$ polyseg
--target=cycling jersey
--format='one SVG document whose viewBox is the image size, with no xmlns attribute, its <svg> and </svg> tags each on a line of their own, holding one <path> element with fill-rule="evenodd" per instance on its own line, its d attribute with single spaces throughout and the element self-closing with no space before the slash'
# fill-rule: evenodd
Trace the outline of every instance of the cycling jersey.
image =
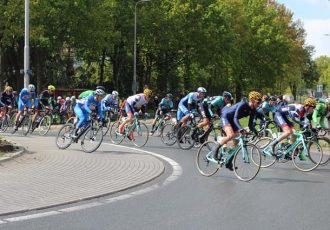
<svg viewBox="0 0 330 230">
<path fill-rule="evenodd" d="M 86 98 L 90 96 L 95 94 L 95 91 L 93 90 L 89 90 L 82 92 L 78 97 L 78 99 L 81 99 Z"/>
<path fill-rule="evenodd" d="M 100 119 L 104 118 L 103 117 L 102 109 L 101 106 L 101 102 L 100 102 L 96 100 L 95 99 L 93 95 L 91 95 L 86 98 L 82 98 L 84 99 L 77 100 L 77 103 L 74 109 L 75 114 L 76 114 L 79 119 L 79 121 L 77 125 L 77 128 L 80 128 L 88 121 L 89 117 L 88 115 L 94 111 L 98 110 L 97 111 L 97 113 Z"/>
<path fill-rule="evenodd" d="M 327 105 L 323 103 L 317 103 L 316 107 L 313 113 L 312 120 L 313 118 L 313 124 L 316 126 L 320 125 L 322 128 L 326 128 L 325 122 L 325 118 L 327 114 L 328 110 L 327 109 Z M 320 117 L 320 122 L 318 122 L 318 117 Z"/>
<path fill-rule="evenodd" d="M 48 106 L 50 105 L 49 101 L 52 96 L 49 92 L 48 90 L 45 90 L 41 92 L 39 96 L 39 101 L 42 106 Z"/>
<path fill-rule="evenodd" d="M 112 94 L 107 94 L 105 98 L 103 99 L 102 100 L 102 106 L 104 111 L 107 111 L 112 109 L 113 108 L 115 112 L 118 112 L 119 105 L 118 104 L 118 97 L 116 98 L 114 98 Z"/>
<path fill-rule="evenodd" d="M 4 91 L 1 95 L 1 104 L 8 106 L 10 106 L 14 107 L 14 95 L 12 94 L 8 94 L 5 92 Z"/>
<path fill-rule="evenodd" d="M 226 104 L 223 96 L 213 96 L 215 97 L 210 97 L 206 99 L 206 101 L 208 105 L 211 116 L 213 115 L 212 110 L 214 110 L 215 109 L 217 114 L 218 114 L 220 118 L 222 110 L 226 105 Z M 204 110 L 206 110 L 206 106 L 204 103 Z M 205 103 L 205 100 L 204 101 Z"/>
<path fill-rule="evenodd" d="M 193 105 L 197 105 L 199 107 L 200 104 L 202 100 L 202 98 L 198 97 L 198 93 L 196 92 L 192 92 L 190 93 L 180 100 L 178 107 L 177 116 L 178 121 L 179 121 L 193 109 Z"/>
<path fill-rule="evenodd" d="M 23 88 L 20 93 L 19 95 L 18 110 L 21 111 L 25 108 L 22 106 L 26 105 L 29 108 L 33 107 L 32 106 L 30 102 L 31 98 L 34 102 L 34 106 L 37 107 L 38 103 L 38 100 L 37 102 L 35 92 L 33 92 L 30 94 L 29 90 L 27 88 Z"/>
<path fill-rule="evenodd" d="M 162 114 L 166 114 L 170 112 L 170 111 L 173 107 L 173 102 L 169 100 L 168 100 L 165 98 L 163 98 L 159 104 L 157 109 L 155 113 L 155 116 L 157 119 L 160 115 L 161 110 L 164 113 Z"/>
<path fill-rule="evenodd" d="M 240 131 L 243 129 L 239 123 L 239 119 L 249 116 L 249 121 L 248 125 L 250 130 L 254 132 L 256 132 L 255 128 L 254 127 L 254 121 L 253 123 L 256 113 L 256 109 L 252 109 L 249 105 L 249 102 L 245 102 L 244 101 L 237 103 L 230 107 L 226 108 L 227 109 L 223 111 L 221 118 L 221 122 L 223 128 L 229 125 L 233 128 L 234 131 Z"/>
<path fill-rule="evenodd" d="M 309 124 L 309 122 L 307 118 L 306 117 L 306 112 L 304 106 L 300 104 L 291 104 L 282 107 L 278 107 L 276 110 L 275 117 L 275 122 L 281 127 L 286 126 L 293 127 L 293 123 L 287 118 L 290 118 L 295 122 L 302 126 L 305 126 Z"/>
<path fill-rule="evenodd" d="M 144 113 L 146 110 L 146 106 L 148 103 L 148 101 L 143 93 L 139 94 L 138 94 L 128 97 L 125 104 L 125 110 L 127 114 L 129 112 L 134 113 L 136 112 L 140 109 L 142 109 Z"/>
</svg>

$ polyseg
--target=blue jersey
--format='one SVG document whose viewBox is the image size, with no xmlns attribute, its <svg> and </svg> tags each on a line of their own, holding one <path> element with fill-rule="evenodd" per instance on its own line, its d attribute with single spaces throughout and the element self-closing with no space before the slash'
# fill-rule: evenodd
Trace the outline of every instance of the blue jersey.
<svg viewBox="0 0 330 230">
<path fill-rule="evenodd" d="M 34 106 L 37 107 L 38 103 L 38 101 L 37 101 L 35 92 L 33 92 L 30 94 L 28 89 L 27 88 L 23 88 L 20 93 L 19 96 L 19 100 L 24 104 L 29 104 L 31 99 L 33 99 L 34 103 Z"/>
<path fill-rule="evenodd" d="M 190 93 L 180 100 L 179 105 L 180 106 L 184 105 L 182 106 L 188 107 L 188 104 L 192 105 L 194 104 L 199 105 L 197 104 L 201 103 L 202 100 L 203 99 L 198 97 L 198 93 L 197 92 L 193 92 L 191 93 Z"/>
<path fill-rule="evenodd" d="M 108 94 L 103 100 L 102 98 L 102 105 L 103 109 L 108 110 L 112 108 L 113 108 L 115 112 L 117 112 L 119 107 L 118 102 L 118 98 L 119 97 L 115 98 L 114 99 L 112 94 Z"/>
<path fill-rule="evenodd" d="M 226 117 L 225 118 L 233 121 L 235 126 L 239 129 L 237 130 L 241 130 L 243 129 L 240 124 L 239 121 L 241 118 L 249 116 L 249 125 L 248 123 L 249 128 L 251 131 L 255 131 L 254 124 L 254 120 L 256 113 L 256 109 L 253 109 L 250 107 L 248 102 L 240 102 L 230 107 L 226 108 L 227 109 L 223 112 L 222 117 Z"/>
<path fill-rule="evenodd" d="M 89 113 L 92 113 L 92 111 L 97 111 L 99 118 L 103 118 L 103 116 L 101 102 L 100 102 L 96 100 L 95 99 L 93 95 L 91 95 L 87 97 L 79 100 L 77 100 L 77 105 L 75 105 L 80 107 L 82 111 Z"/>
<path fill-rule="evenodd" d="M 169 110 L 173 108 L 173 102 L 169 100 L 168 100 L 165 98 L 163 98 L 159 104 L 159 108 L 162 110 Z"/>
<path fill-rule="evenodd" d="M 269 116 L 270 111 L 271 113 L 275 113 L 276 112 L 276 108 L 275 106 L 271 106 L 267 101 L 264 101 L 257 110 L 258 112 L 259 113 L 263 115 Z"/>
</svg>

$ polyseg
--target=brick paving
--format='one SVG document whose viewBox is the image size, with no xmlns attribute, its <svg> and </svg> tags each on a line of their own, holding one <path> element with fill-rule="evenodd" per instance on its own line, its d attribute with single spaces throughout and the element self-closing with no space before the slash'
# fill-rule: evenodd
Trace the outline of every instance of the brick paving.
<svg viewBox="0 0 330 230">
<path fill-rule="evenodd" d="M 53 206 L 91 198 L 113 193 L 133 187 L 151 180 L 162 174 L 164 170 L 164 166 L 163 162 L 156 158 L 147 154 L 139 153 L 115 146 L 102 145 L 97 152 L 89 154 L 81 151 L 79 144 L 74 144 L 66 150 L 58 150 L 55 143 L 55 137 L 50 137 L 28 136 L 26 137 L 9 135 L 5 138 L 19 143 L 25 147 L 27 151 L 21 156 L 5 162 L 0 163 L 1 186 L 0 187 L 0 215 L 19 212 Z"/>
</svg>

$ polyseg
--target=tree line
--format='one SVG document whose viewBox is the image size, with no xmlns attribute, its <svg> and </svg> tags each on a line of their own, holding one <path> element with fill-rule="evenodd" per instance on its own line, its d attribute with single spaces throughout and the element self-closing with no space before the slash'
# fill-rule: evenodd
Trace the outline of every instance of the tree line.
<svg viewBox="0 0 330 230">
<path fill-rule="evenodd" d="M 305 38 L 306 34 L 301 22 L 293 20 L 293 13 L 283 5 L 271 0 L 152 0 L 137 4 L 137 77 L 140 92 L 146 84 L 156 93 L 169 92 L 176 94 L 194 90 L 199 86 L 206 87 L 211 95 L 219 95 L 224 90 L 231 91 L 238 99 L 251 90 L 258 90 L 264 93 L 281 94 L 288 90 L 295 96 L 303 89 L 315 86 L 321 76 L 312 57 L 314 48 L 306 44 Z M 108 90 L 116 90 L 126 96 L 132 93 L 133 66 L 134 16 L 137 0 L 30 0 L 30 39 L 31 67 L 33 74 L 31 81 L 40 90 L 51 83 L 59 88 L 92 88 L 99 84 L 105 85 Z M 0 0 L 0 88 L 7 82 L 17 89 L 23 88 L 23 77 L 20 71 L 23 67 L 24 39 L 24 0 Z"/>
</svg>

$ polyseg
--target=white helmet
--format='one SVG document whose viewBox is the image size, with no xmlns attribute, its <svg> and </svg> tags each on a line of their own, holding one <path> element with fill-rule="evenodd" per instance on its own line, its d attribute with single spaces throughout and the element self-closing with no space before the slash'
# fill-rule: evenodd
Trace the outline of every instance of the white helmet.
<svg viewBox="0 0 330 230">
<path fill-rule="evenodd" d="M 76 100 L 76 97 L 75 96 L 71 96 L 71 100 Z"/>
<path fill-rule="evenodd" d="M 104 90 L 100 89 L 98 89 L 95 91 L 95 95 L 101 96 L 104 97 L 105 95 L 105 94 Z"/>
<path fill-rule="evenodd" d="M 116 91 L 112 91 L 112 95 L 114 96 L 118 96 L 120 94 Z"/>
<path fill-rule="evenodd" d="M 64 100 L 69 101 L 72 99 L 70 97 L 65 97 L 67 98 Z"/>
<path fill-rule="evenodd" d="M 58 95 L 57 100 L 61 100 L 62 98 L 63 97 L 59 96 Z"/>
<path fill-rule="evenodd" d="M 198 93 L 205 93 L 208 91 L 203 87 L 199 87 L 197 90 Z"/>
<path fill-rule="evenodd" d="M 27 87 L 30 92 L 35 92 L 35 86 L 33 84 L 29 84 L 28 87 Z"/>
</svg>

